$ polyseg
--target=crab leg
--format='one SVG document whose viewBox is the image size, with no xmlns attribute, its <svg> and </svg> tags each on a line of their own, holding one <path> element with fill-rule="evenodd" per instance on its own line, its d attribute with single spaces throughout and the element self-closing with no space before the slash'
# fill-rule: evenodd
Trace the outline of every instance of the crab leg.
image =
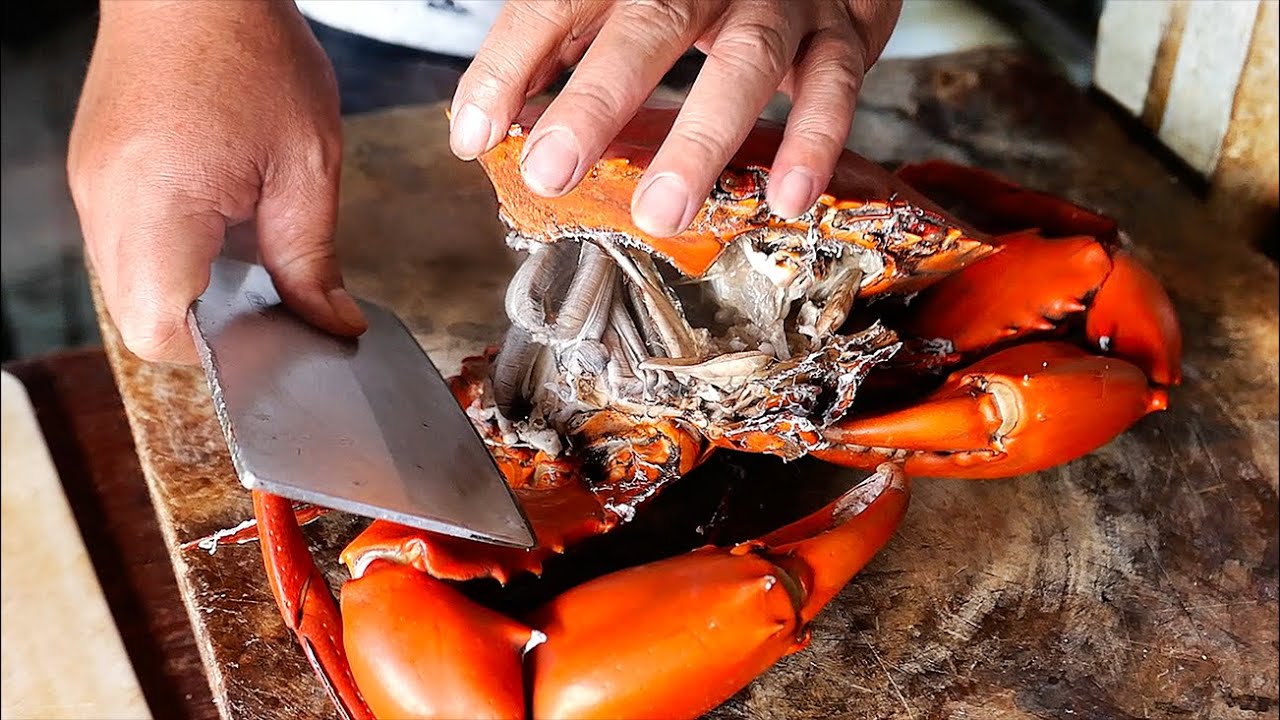
<svg viewBox="0 0 1280 720">
<path fill-rule="evenodd" d="M 1017 346 L 994 354 L 950 376 L 939 390 L 919 404 L 892 412 L 841 421 L 826 432 L 829 448 L 812 453 L 817 457 L 842 465 L 867 468 L 887 459 L 901 459 L 906 472 L 914 476 L 988 479 L 1010 477 L 1062 464 L 1097 449 L 1150 412 L 1166 408 L 1166 390 L 1150 387 L 1145 372 L 1127 361 L 1096 356 L 1067 343 L 1043 342 Z"/>
<path fill-rule="evenodd" d="M 677 557 L 609 574 L 567 591 L 520 622 L 480 606 L 449 585 L 405 564 L 377 559 L 344 587 L 342 601 L 344 628 L 352 670 L 370 707 L 381 717 L 524 717 L 528 697 L 534 717 L 565 718 L 695 717 L 724 701 L 780 658 L 806 646 L 806 626 L 891 537 L 904 514 L 910 490 L 899 468 L 884 464 L 868 479 L 819 511 L 758 540 L 727 548 L 708 546 Z M 602 661 L 602 638 L 607 638 L 606 661 Z"/>
<path fill-rule="evenodd" d="M 286 626 L 294 632 L 309 662 L 337 707 L 354 720 L 372 717 L 349 669 L 342 634 L 342 620 L 324 577 L 315 565 L 299 526 L 291 500 L 254 490 L 252 494 L 255 515 L 268 580 Z"/>
</svg>

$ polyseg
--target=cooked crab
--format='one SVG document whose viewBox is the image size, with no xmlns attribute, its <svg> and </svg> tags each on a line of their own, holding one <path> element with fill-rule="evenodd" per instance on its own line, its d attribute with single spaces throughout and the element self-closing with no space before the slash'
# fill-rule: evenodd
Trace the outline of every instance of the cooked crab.
<svg viewBox="0 0 1280 720">
<path fill-rule="evenodd" d="M 889 539 L 906 509 L 909 477 L 1004 478 L 1053 466 L 1090 452 L 1166 402 L 1166 389 L 1179 381 L 1180 334 L 1169 298 L 1120 243 L 1114 222 L 1056 198 L 1018 188 L 981 171 L 940 164 L 908 166 L 895 175 L 846 152 L 825 194 L 803 217 L 787 220 L 771 214 L 762 194 L 781 130 L 761 122 L 686 232 L 674 238 L 649 238 L 631 223 L 628 207 L 635 184 L 676 116 L 672 109 L 646 108 L 638 114 L 577 189 L 558 199 L 537 198 L 520 180 L 517 158 L 540 108 L 521 115 L 502 144 L 480 159 L 495 188 L 512 246 L 528 252 L 505 298 L 512 328 L 499 349 L 467 363 L 453 386 L 523 505 L 540 542 L 533 550 L 497 548 L 376 520 L 342 554 L 352 578 L 342 588 L 340 612 L 310 558 L 289 502 L 261 494 L 254 497 L 269 577 L 284 616 L 341 708 L 354 717 L 693 717 L 721 703 L 783 655 L 803 647 L 806 625 Z M 700 549 L 589 580 L 518 619 L 485 607 L 458 591 L 455 582 L 540 573 L 548 558 L 632 519 L 665 486 L 691 471 L 717 449 L 799 458 L 805 455 L 871 471 L 870 477 L 815 514 L 749 543 Z M 927 196 L 963 203 L 980 226 L 958 221 Z"/>
</svg>

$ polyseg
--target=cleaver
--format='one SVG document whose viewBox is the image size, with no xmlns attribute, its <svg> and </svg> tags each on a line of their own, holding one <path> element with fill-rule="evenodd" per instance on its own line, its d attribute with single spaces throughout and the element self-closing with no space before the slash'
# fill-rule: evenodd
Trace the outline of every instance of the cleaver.
<svg viewBox="0 0 1280 720">
<path fill-rule="evenodd" d="M 189 323 L 236 472 L 244 487 L 347 512 L 497 545 L 528 548 L 536 543 L 528 521 L 481 437 L 449 389 L 447 382 L 400 320 L 388 309 L 357 298 L 368 320 L 368 330 L 358 339 L 337 338 L 307 323 L 284 306 L 264 267 L 222 255 L 214 261 L 207 290 L 190 306 Z"/>
</svg>

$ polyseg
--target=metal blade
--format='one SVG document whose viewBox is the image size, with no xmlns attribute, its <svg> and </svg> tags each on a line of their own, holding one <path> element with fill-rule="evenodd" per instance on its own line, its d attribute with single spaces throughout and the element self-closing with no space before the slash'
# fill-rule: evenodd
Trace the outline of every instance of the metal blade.
<svg viewBox="0 0 1280 720">
<path fill-rule="evenodd" d="M 384 307 L 358 300 L 370 323 L 367 332 L 355 341 L 337 338 L 311 326 L 285 308 L 263 267 L 223 257 L 214 262 L 208 289 L 191 307 L 190 324 L 237 473 L 244 486 L 317 505 L 488 543 L 528 548 L 534 545 L 533 531 L 479 434 L 456 401 L 443 377 L 399 319 Z"/>
</svg>

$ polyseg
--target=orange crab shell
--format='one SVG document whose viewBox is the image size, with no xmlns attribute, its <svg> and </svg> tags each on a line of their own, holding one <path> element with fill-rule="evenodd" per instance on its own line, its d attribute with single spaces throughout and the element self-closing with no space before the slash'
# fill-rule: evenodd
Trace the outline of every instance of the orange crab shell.
<svg viewBox="0 0 1280 720">
<path fill-rule="evenodd" d="M 521 177 L 520 162 L 528 134 L 546 107 L 529 105 L 516 119 L 504 140 L 479 159 L 498 196 L 501 217 L 516 234 L 539 242 L 552 242 L 566 236 L 599 234 L 621 236 L 662 258 L 688 277 L 704 276 L 730 242 L 745 232 L 766 228 L 805 232 L 813 223 L 821 236 L 850 242 L 880 253 L 886 263 L 883 273 L 864 282 L 862 296 L 891 292 L 913 292 L 992 253 L 996 247 L 987 236 L 959 222 L 923 195 L 873 163 L 848 150 L 843 152 L 825 193 L 805 217 L 789 220 L 769 213 L 762 198 L 768 170 L 783 136 L 781 125 L 759 120 L 719 180 L 721 197 L 706 201 L 686 231 L 667 239 L 647 234 L 633 224 L 629 204 L 642 175 L 677 118 L 678 108 L 652 104 L 638 111 L 576 188 L 557 198 L 544 198 L 533 193 Z"/>
</svg>

